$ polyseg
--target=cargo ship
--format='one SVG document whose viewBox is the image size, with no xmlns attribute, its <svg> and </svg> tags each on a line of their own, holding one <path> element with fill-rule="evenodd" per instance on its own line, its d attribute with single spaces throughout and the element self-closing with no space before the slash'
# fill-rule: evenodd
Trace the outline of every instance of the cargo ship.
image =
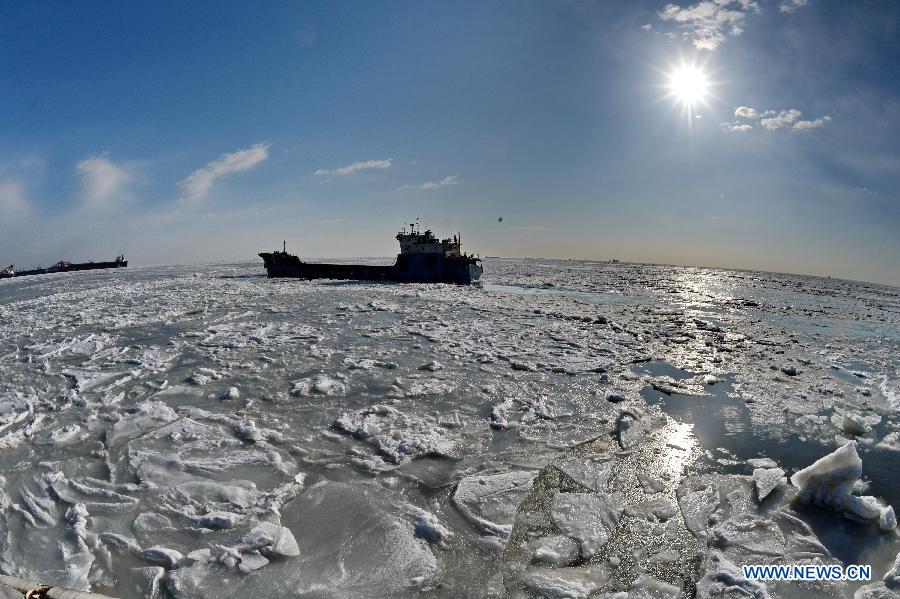
<svg viewBox="0 0 900 599">
<path fill-rule="evenodd" d="M 451 238 L 439 239 L 429 230 L 423 231 L 414 223 L 408 231 L 405 227 L 395 236 L 401 246 L 394 265 L 333 264 L 303 262 L 298 256 L 287 253 L 285 242 L 282 251 L 258 253 L 264 262 L 268 277 L 287 277 L 309 279 L 332 279 L 403 282 L 408 283 L 446 283 L 469 284 L 478 280 L 483 272 L 479 257 L 461 252 L 461 240 L 458 234 Z"/>
<path fill-rule="evenodd" d="M 127 267 L 128 262 L 121 253 L 114 261 L 100 262 L 74 263 L 64 260 L 58 262 L 52 266 L 44 268 L 40 267 L 35 269 L 17 271 L 13 264 L 0 272 L 0 278 L 9 278 L 63 272 L 118 268 Z"/>
</svg>

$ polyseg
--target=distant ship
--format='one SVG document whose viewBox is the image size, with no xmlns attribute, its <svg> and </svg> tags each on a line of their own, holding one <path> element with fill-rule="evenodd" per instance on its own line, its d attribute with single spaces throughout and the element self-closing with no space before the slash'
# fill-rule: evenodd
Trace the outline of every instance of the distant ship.
<svg viewBox="0 0 900 599">
<path fill-rule="evenodd" d="M 310 279 L 326 278 L 331 279 L 386 281 L 418 283 L 446 283 L 469 284 L 479 279 L 483 271 L 479 257 L 461 252 L 460 235 L 440 240 L 429 230 L 422 231 L 413 223 L 407 233 L 406 227 L 395 236 L 401 246 L 394 265 L 326 264 L 305 262 L 296 256 L 286 252 L 286 242 L 282 251 L 258 254 L 263 259 L 269 277 L 288 277 Z"/>
<path fill-rule="evenodd" d="M 8 278 L 52 273 L 104 269 L 118 268 L 127 267 L 128 262 L 121 253 L 114 261 L 102 262 L 73 263 L 63 260 L 50 267 L 16 271 L 13 264 L 0 272 L 0 278 Z"/>
</svg>

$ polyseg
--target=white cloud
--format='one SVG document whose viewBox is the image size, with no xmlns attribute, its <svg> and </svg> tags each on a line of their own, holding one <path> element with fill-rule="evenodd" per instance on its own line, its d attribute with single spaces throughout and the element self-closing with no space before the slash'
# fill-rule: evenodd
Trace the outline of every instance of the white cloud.
<svg viewBox="0 0 900 599">
<path fill-rule="evenodd" d="M 333 169 L 319 169 L 315 171 L 314 176 L 340 175 L 348 175 L 361 170 L 378 169 L 386 169 L 392 167 L 393 159 L 391 158 L 384 160 L 373 160 L 356 162 L 346 166 Z"/>
<path fill-rule="evenodd" d="M 459 182 L 458 175 L 449 175 L 438 181 L 429 181 L 424 183 L 419 187 L 424 190 L 429 190 L 457 184 Z"/>
<path fill-rule="evenodd" d="M 738 122 L 727 122 L 725 123 L 721 123 L 721 126 L 724 131 L 731 132 L 744 132 L 749 131 L 753 129 L 752 125 L 744 123 Z"/>
<path fill-rule="evenodd" d="M 791 126 L 799 119 L 802 114 L 799 110 L 792 109 L 778 111 L 770 110 L 765 112 L 759 122 L 762 127 L 768 130 L 776 130 Z"/>
<path fill-rule="evenodd" d="M 809 120 L 799 120 L 793 125 L 793 129 L 799 131 L 823 127 L 827 123 L 831 121 L 831 116 L 825 116 L 811 121 Z"/>
<path fill-rule="evenodd" d="M 647 23 L 643 25 L 642 24 L 641 29 L 644 31 L 651 31 L 653 28 L 651 24 L 649 23 Z"/>
<path fill-rule="evenodd" d="M 676 22 L 684 31 L 684 35 L 697 49 L 714 50 L 726 40 L 728 36 L 739 36 L 743 31 L 743 23 L 748 12 L 759 12 L 759 5 L 753 0 L 702 0 L 685 8 L 674 4 L 667 4 L 658 14 L 660 20 Z"/>
<path fill-rule="evenodd" d="M 758 111 L 754 108 L 746 106 L 739 106 L 734 110 L 735 117 L 751 121 L 756 121 L 764 129 L 771 131 L 789 128 L 798 131 L 808 130 L 823 127 L 833 119 L 829 116 L 825 116 L 812 120 L 799 120 L 803 113 L 796 109 Z M 753 128 L 749 123 L 738 121 L 730 123 L 722 123 L 723 130 L 730 132 L 748 131 Z"/>
<path fill-rule="evenodd" d="M 216 160 L 210 162 L 203 167 L 196 170 L 179 183 L 186 194 L 182 200 L 197 200 L 206 195 L 219 177 L 229 174 L 248 170 L 268 158 L 270 143 L 257 143 L 246 149 L 224 154 Z"/>
<path fill-rule="evenodd" d="M 107 153 L 85 159 L 77 164 L 76 169 L 80 179 L 79 197 L 88 204 L 97 205 L 105 204 L 114 198 L 131 179 L 131 175 L 126 168 L 116 165 L 109 159 Z"/>
<path fill-rule="evenodd" d="M 787 13 L 791 13 L 807 5 L 809 0 L 783 0 L 779 6 L 779 11 Z"/>
<path fill-rule="evenodd" d="M 0 181 L 0 222 L 12 215 L 22 213 L 28 210 L 28 203 L 26 199 L 22 185 L 15 181 Z"/>
</svg>

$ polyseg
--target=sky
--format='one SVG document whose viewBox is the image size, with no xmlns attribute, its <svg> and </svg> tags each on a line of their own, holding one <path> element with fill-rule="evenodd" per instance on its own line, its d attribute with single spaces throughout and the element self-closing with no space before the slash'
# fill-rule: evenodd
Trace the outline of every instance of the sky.
<svg viewBox="0 0 900 599">
<path fill-rule="evenodd" d="M 3 2 L 0 39 L 0 262 L 23 268 L 60 260 L 109 260 L 123 250 L 133 266 L 257 260 L 256 253 L 282 246 L 303 256 L 389 256 L 398 252 L 394 233 L 416 218 L 443 237 L 460 231 L 465 250 L 487 255 L 623 260 L 732 267 L 823 275 L 900 285 L 900 4 L 892 0 L 705 0 L 681 2 L 624 0 L 198 2 Z"/>
</svg>

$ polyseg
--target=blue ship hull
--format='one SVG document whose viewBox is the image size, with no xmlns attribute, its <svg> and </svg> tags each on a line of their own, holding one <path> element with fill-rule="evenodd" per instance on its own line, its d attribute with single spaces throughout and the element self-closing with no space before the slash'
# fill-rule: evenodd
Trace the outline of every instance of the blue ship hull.
<svg viewBox="0 0 900 599">
<path fill-rule="evenodd" d="M 269 277 L 283 277 L 313 279 L 328 279 L 405 282 L 412 283 L 440 283 L 469 284 L 478 280 L 484 269 L 472 258 L 460 258 L 452 260 L 433 254 L 412 254 L 400 255 L 394 265 L 325 264 L 307 263 L 292 255 L 283 252 L 259 253 L 263 259 Z"/>
</svg>

